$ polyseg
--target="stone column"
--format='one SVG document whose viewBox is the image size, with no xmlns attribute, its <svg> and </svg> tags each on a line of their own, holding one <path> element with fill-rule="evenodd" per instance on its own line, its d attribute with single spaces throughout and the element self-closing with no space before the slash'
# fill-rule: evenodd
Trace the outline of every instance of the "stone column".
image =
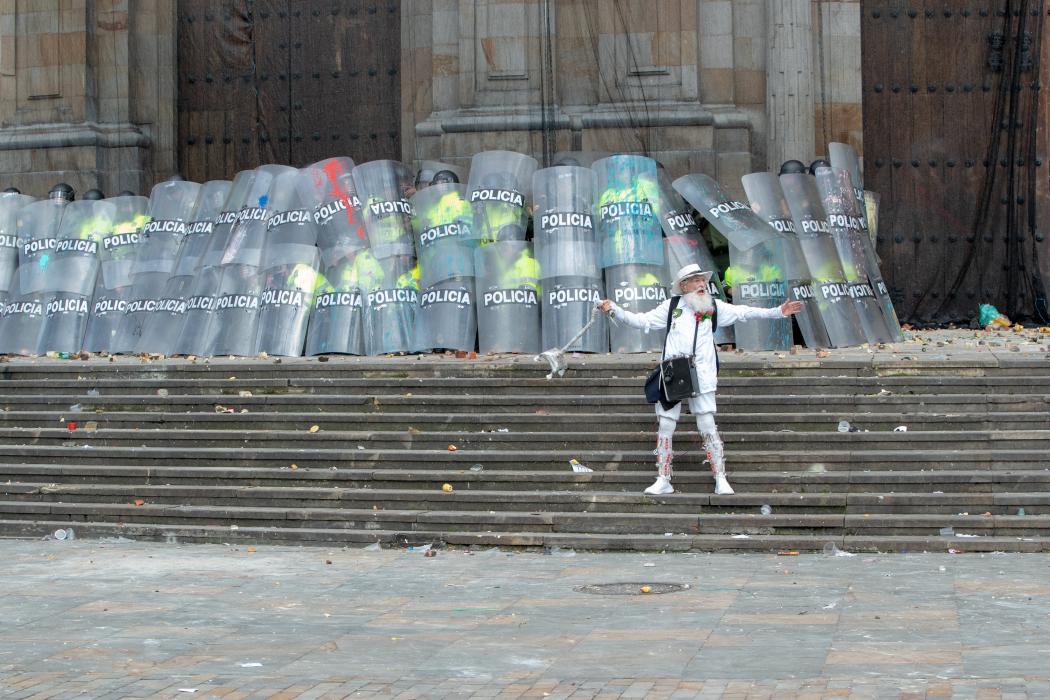
<svg viewBox="0 0 1050 700">
<path fill-rule="evenodd" d="M 814 156 L 815 142 L 813 32 L 811 0 L 779 0 L 768 4 L 766 12 L 768 44 L 766 92 L 767 126 L 767 160 L 769 169 L 776 171 L 785 160 L 797 159 L 807 163 Z"/>
</svg>

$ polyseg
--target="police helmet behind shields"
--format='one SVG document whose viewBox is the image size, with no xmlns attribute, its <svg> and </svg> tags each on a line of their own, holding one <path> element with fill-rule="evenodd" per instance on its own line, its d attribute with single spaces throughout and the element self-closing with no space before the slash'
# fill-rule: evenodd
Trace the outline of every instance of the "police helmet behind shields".
<svg viewBox="0 0 1050 700">
<path fill-rule="evenodd" d="M 354 185 L 362 200 L 362 209 L 364 225 L 373 256 L 379 259 L 396 256 L 414 255 L 414 247 L 411 220 L 413 211 L 409 199 L 413 190 L 414 176 L 402 163 L 390 160 L 380 160 L 357 165 L 353 171 Z"/>
<path fill-rule="evenodd" d="M 437 184 L 448 184 L 467 183 L 466 169 L 454 164 L 433 160 L 425 160 L 421 162 L 416 175 L 416 189 L 421 190 Z"/>
<path fill-rule="evenodd" d="M 472 159 L 468 187 L 468 199 L 474 210 L 474 226 L 480 239 L 484 242 L 503 240 L 524 240 L 531 200 L 532 178 L 539 165 L 535 159 L 523 154 L 506 151 L 487 151 L 476 154 Z"/>
<path fill-rule="evenodd" d="M 352 258 L 359 251 L 368 246 L 368 239 L 365 231 L 362 210 L 362 201 L 358 193 L 353 179 L 354 161 L 346 157 L 337 157 L 324 160 L 301 169 L 298 177 L 297 188 L 305 207 L 313 211 L 318 228 L 318 244 L 324 265 L 331 266 Z"/>
<path fill-rule="evenodd" d="M 659 196 L 658 172 L 656 162 L 648 157 L 633 155 L 616 155 L 596 162 L 592 166 L 597 178 L 597 212 L 598 240 L 602 253 L 602 264 L 605 268 L 627 264 L 663 265 L 663 253 L 661 225 L 656 214 L 656 206 Z"/>
</svg>

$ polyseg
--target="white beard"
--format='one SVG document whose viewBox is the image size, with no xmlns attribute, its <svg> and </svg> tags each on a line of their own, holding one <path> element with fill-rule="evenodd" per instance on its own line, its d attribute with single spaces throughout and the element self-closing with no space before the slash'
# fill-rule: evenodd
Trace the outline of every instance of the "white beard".
<svg viewBox="0 0 1050 700">
<path fill-rule="evenodd" d="M 683 295 L 683 298 L 687 305 L 695 312 L 704 313 L 708 313 L 712 312 L 714 307 L 712 298 L 706 290 L 693 292 Z"/>
</svg>

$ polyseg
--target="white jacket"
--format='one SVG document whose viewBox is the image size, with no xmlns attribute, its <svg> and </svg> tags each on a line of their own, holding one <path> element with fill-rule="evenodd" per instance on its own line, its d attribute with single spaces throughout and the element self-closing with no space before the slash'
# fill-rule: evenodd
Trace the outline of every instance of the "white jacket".
<svg viewBox="0 0 1050 700">
<path fill-rule="evenodd" d="M 702 321 L 696 334 L 696 347 L 692 347 L 696 325 L 695 314 L 683 298 L 679 300 L 667 339 L 665 357 L 669 359 L 694 355 L 700 393 L 715 391 L 717 384 L 717 371 L 715 351 L 710 320 Z M 731 304 L 716 299 L 718 327 L 724 327 L 754 319 L 775 319 L 784 317 L 779 307 L 761 308 Z M 612 307 L 613 318 L 634 328 L 662 333 L 665 327 L 671 298 L 652 310 L 644 313 L 636 313 L 625 310 L 614 303 Z"/>
</svg>

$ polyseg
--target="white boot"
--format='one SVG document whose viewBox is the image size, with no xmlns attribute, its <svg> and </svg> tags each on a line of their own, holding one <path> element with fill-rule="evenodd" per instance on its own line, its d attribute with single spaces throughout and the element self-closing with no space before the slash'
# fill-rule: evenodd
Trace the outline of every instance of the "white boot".
<svg viewBox="0 0 1050 700">
<path fill-rule="evenodd" d="M 714 432 L 702 434 L 704 446 L 707 452 L 707 457 L 710 464 L 715 484 L 714 494 L 719 495 L 731 495 L 735 494 L 726 477 L 724 453 L 724 445 L 718 433 Z"/>
<path fill-rule="evenodd" d="M 655 482 L 643 492 L 647 495 L 662 495 L 674 493 L 674 489 L 671 484 L 673 455 L 670 437 L 658 435 L 657 446 L 655 451 L 658 476 Z"/>
<path fill-rule="evenodd" d="M 674 489 L 669 478 L 662 476 L 658 476 L 654 483 L 649 487 L 644 490 L 644 493 L 650 495 L 664 495 L 674 493 Z"/>
</svg>

